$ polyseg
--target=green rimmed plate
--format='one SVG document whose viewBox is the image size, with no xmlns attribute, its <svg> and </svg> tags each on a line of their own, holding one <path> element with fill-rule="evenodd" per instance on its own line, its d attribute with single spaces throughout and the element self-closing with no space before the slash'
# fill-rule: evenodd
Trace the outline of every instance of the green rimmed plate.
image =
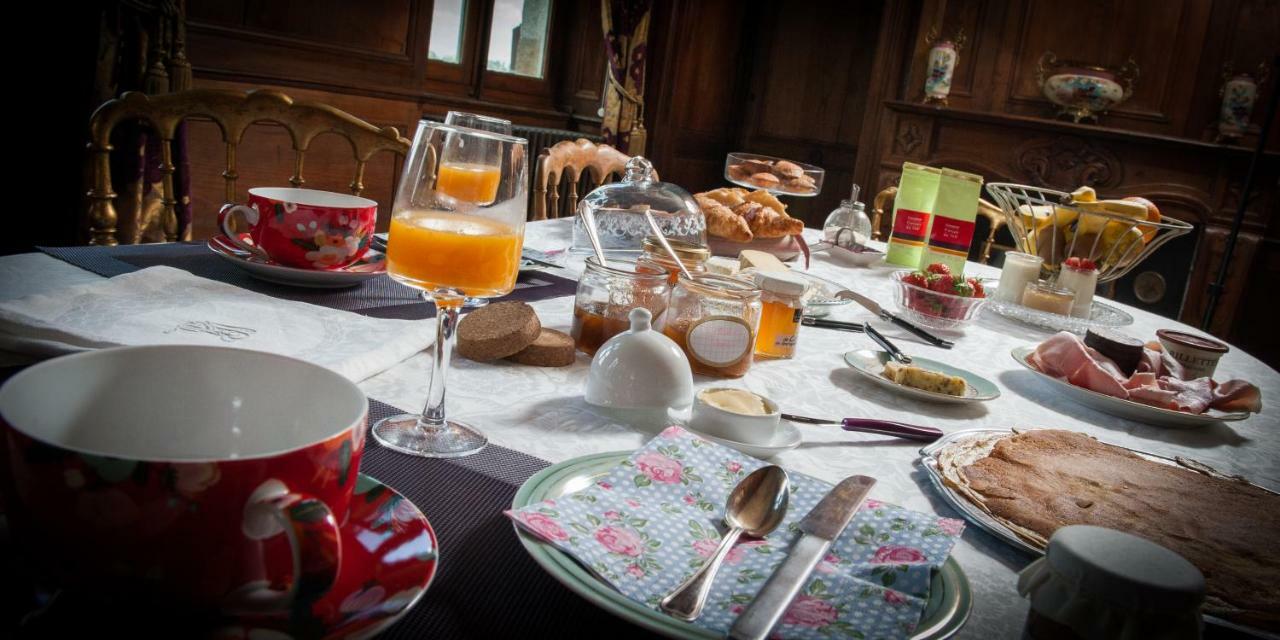
<svg viewBox="0 0 1280 640">
<path fill-rule="evenodd" d="M 971 372 L 922 357 L 912 356 L 911 365 L 949 375 L 963 378 L 966 383 L 966 396 L 957 396 L 918 389 L 906 386 L 885 378 L 882 374 L 885 364 L 891 361 L 891 356 L 885 351 L 865 349 L 843 354 L 847 364 L 865 377 L 879 384 L 902 394 L 933 402 L 948 403 L 966 403 L 992 400 L 1000 396 L 1000 390 L 994 383 Z"/>
<path fill-rule="evenodd" d="M 646 629 L 670 638 L 691 639 L 714 639 L 720 636 L 690 624 L 669 617 L 627 598 L 560 550 L 535 538 L 516 527 L 517 537 L 533 559 L 553 577 L 575 593 L 608 612 Z M 516 509 L 548 499 L 554 499 L 590 486 L 606 475 L 630 454 L 626 452 L 611 452 L 580 457 L 552 465 L 529 478 L 518 490 L 511 506 Z M 953 635 L 966 623 L 972 604 L 971 590 L 966 577 L 954 559 L 950 558 L 933 574 L 930 595 L 913 640 L 942 639 Z"/>
</svg>

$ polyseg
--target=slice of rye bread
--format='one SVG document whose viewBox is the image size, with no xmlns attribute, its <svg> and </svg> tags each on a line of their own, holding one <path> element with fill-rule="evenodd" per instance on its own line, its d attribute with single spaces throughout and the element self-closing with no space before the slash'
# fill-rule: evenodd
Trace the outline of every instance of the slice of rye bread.
<svg viewBox="0 0 1280 640">
<path fill-rule="evenodd" d="M 507 360 L 521 364 L 544 367 L 561 367 L 573 364 L 576 358 L 575 345 L 572 337 L 562 332 L 543 327 L 535 341 L 521 351 L 513 355 L 506 357 Z"/>
<path fill-rule="evenodd" d="M 494 303 L 471 312 L 462 319 L 457 328 L 457 350 L 460 355 L 474 361 L 492 361 L 518 353 L 534 342 L 541 330 L 541 324 L 533 308 L 524 302 L 509 301 Z"/>
</svg>

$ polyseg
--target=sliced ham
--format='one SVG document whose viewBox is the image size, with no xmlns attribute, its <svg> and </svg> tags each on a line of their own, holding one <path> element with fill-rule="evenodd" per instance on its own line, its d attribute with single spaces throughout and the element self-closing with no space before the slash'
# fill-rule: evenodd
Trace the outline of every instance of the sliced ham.
<svg viewBox="0 0 1280 640">
<path fill-rule="evenodd" d="M 1261 410 L 1260 390 L 1253 385 L 1237 379 L 1219 385 L 1208 377 L 1191 380 L 1181 380 L 1182 367 L 1158 346 L 1146 348 L 1133 376 L 1123 376 L 1115 362 L 1089 347 L 1077 336 L 1068 332 L 1060 332 L 1041 343 L 1027 360 L 1039 371 L 1093 391 L 1158 407 L 1198 414 L 1212 408 L 1224 411 L 1244 411 L 1257 412 Z"/>
</svg>

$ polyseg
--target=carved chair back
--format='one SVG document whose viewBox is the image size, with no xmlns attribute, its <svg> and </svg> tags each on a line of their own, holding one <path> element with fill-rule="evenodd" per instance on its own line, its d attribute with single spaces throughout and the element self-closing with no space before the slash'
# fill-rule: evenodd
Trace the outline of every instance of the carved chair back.
<svg viewBox="0 0 1280 640">
<path fill-rule="evenodd" d="M 542 151 L 539 155 L 535 170 L 532 221 L 571 216 L 575 214 L 581 190 L 582 196 L 595 186 L 616 181 L 623 172 L 630 157 L 609 145 L 597 144 L 585 139 L 573 141 L 562 141 Z M 656 170 L 653 179 L 658 179 Z"/>
<path fill-rule="evenodd" d="M 354 174 L 348 190 L 358 196 L 364 188 L 363 179 L 366 164 L 373 155 L 385 151 L 405 155 L 412 144 L 393 127 L 378 127 L 334 107 L 318 103 L 298 102 L 278 91 L 257 90 L 246 93 L 220 90 L 191 90 L 175 93 L 149 96 L 139 92 L 128 92 L 99 106 L 90 121 L 92 187 L 88 194 L 89 202 L 87 220 L 91 245 L 110 245 L 140 242 L 142 224 L 129 225 L 136 230 L 130 237 L 119 238 L 120 221 L 112 202 L 115 198 L 110 171 L 111 131 L 122 121 L 141 120 L 150 124 L 161 140 L 161 178 L 159 224 L 166 241 L 178 240 L 172 143 L 179 124 L 187 118 L 195 117 L 211 119 L 220 128 L 226 148 L 225 170 L 221 174 L 225 181 L 225 202 L 236 201 L 237 148 L 250 125 L 259 122 L 274 122 L 284 127 L 290 134 L 295 155 L 293 173 L 288 182 L 296 188 L 306 183 L 303 173 L 305 155 L 312 141 L 323 133 L 335 133 L 347 139 L 351 146 L 355 163 Z"/>
</svg>

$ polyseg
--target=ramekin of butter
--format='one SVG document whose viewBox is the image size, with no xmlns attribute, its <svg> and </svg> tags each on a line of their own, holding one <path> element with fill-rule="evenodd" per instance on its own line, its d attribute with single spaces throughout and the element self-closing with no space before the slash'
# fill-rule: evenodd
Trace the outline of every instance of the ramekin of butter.
<svg viewBox="0 0 1280 640">
<path fill-rule="evenodd" d="M 766 398 L 742 389 L 732 388 L 709 388 L 699 391 L 695 398 L 689 426 L 694 430 L 716 437 L 745 444 L 766 445 L 772 443 L 778 430 L 780 421 L 780 411 L 776 403 Z"/>
</svg>

